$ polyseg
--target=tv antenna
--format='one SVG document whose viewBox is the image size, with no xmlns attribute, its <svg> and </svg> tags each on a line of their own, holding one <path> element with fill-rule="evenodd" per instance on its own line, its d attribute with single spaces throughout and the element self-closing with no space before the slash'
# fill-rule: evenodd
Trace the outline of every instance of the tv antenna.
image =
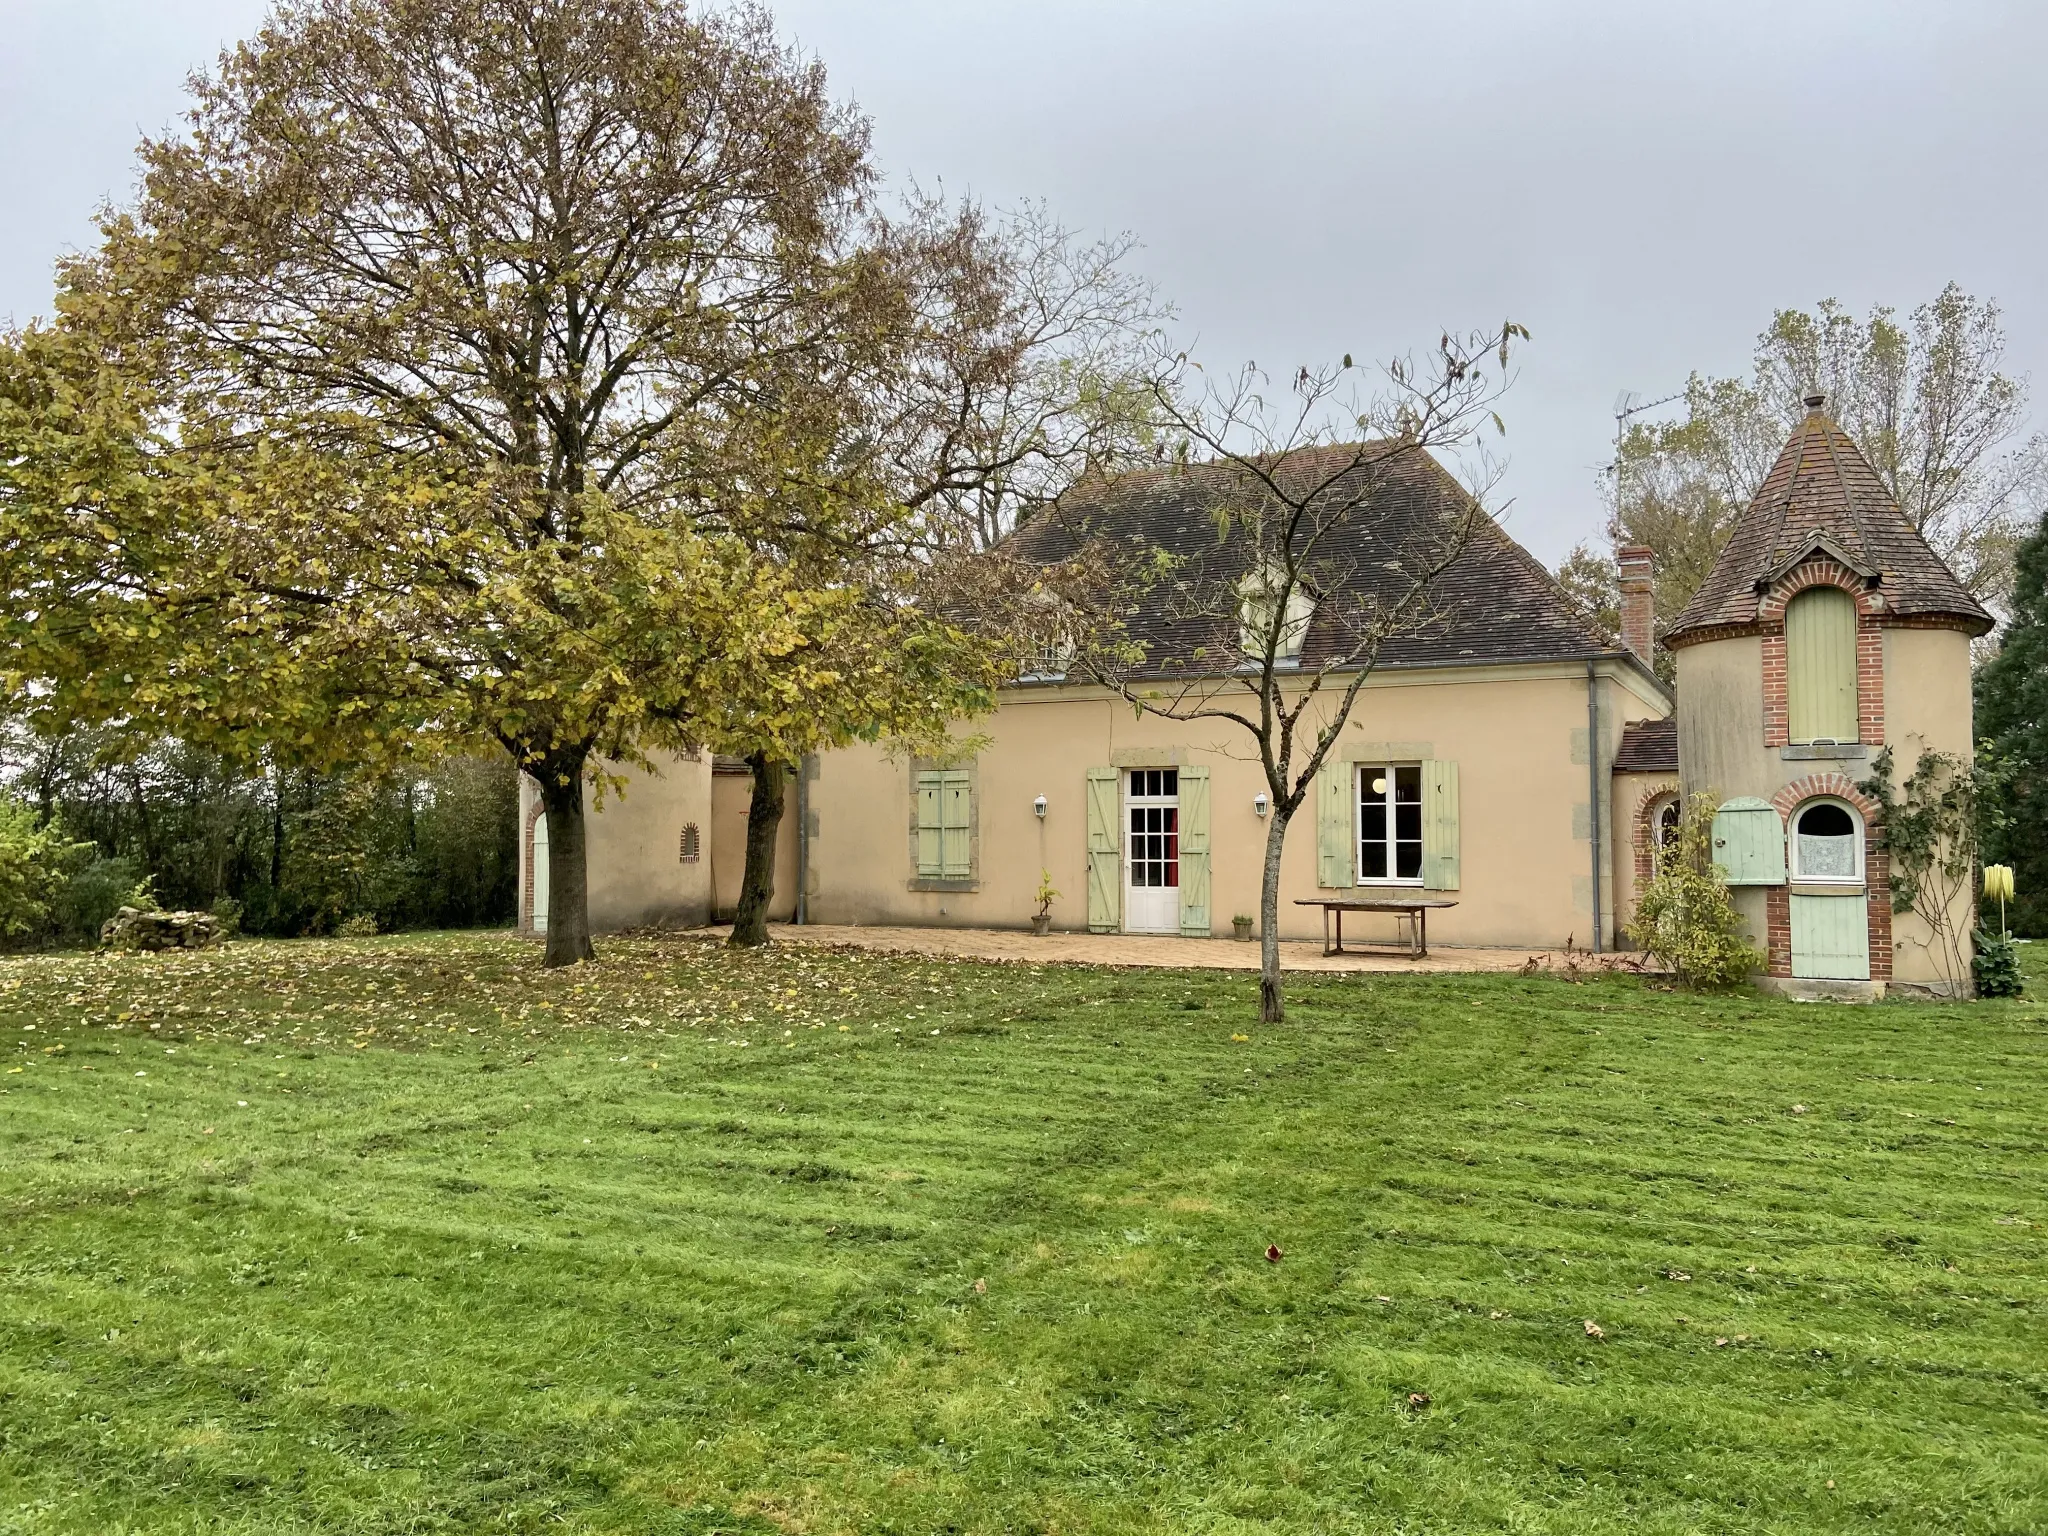
<svg viewBox="0 0 2048 1536">
<path fill-rule="evenodd" d="M 1614 457 L 1610 472 L 1618 478 L 1622 446 L 1630 420 L 1636 416 L 1686 398 L 1686 392 L 1682 390 L 1659 399 L 1644 401 L 1637 392 L 1625 390 L 1616 396 L 1613 413 L 1616 424 Z"/>
</svg>

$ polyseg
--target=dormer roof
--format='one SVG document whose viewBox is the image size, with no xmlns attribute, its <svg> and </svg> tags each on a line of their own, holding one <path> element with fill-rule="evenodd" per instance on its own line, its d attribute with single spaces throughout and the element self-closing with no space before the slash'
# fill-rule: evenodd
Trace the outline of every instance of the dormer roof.
<svg viewBox="0 0 2048 1536">
<path fill-rule="evenodd" d="M 1666 644 L 1681 645 L 1706 631 L 1755 623 L 1759 595 L 1815 554 L 1837 562 L 1882 594 L 1885 611 L 1900 617 L 1951 621 L 1975 635 L 1989 631 L 1994 620 L 1918 532 L 1849 435 L 1824 410 L 1824 396 L 1808 395 L 1806 413 L 1736 525 L 1709 576 L 1667 631 Z"/>
</svg>

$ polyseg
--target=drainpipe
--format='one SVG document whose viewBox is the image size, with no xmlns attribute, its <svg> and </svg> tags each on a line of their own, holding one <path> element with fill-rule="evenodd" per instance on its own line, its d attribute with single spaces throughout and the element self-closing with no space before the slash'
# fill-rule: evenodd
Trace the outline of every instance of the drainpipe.
<svg viewBox="0 0 2048 1536">
<path fill-rule="evenodd" d="M 810 857 L 810 820 L 808 782 L 814 758 L 810 753 L 799 758 L 796 777 L 797 851 L 796 890 L 792 923 L 800 926 L 808 923 L 808 880 Z"/>
<path fill-rule="evenodd" d="M 1589 784 L 1589 839 L 1591 850 L 1591 895 L 1594 953 L 1604 953 L 1602 905 L 1602 876 L 1601 843 L 1599 723 L 1596 663 L 1590 659 L 1586 662 Z"/>
</svg>

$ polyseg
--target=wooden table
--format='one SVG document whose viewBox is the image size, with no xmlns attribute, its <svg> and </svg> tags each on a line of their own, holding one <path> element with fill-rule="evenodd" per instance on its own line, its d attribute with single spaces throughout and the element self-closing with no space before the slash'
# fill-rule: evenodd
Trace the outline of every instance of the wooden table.
<svg viewBox="0 0 2048 1536">
<path fill-rule="evenodd" d="M 1342 917 L 1345 912 L 1390 913 L 1407 916 L 1412 923 L 1408 945 L 1368 943 L 1365 948 L 1378 951 L 1395 950 L 1417 959 L 1427 957 L 1426 932 L 1426 914 L 1428 910 L 1457 906 L 1456 900 L 1439 898 L 1369 897 L 1341 898 L 1298 899 L 1294 904 L 1322 907 L 1324 916 L 1325 956 L 1362 952 L 1357 948 L 1346 951 L 1342 935 Z M 1332 943 L 1331 922 L 1333 913 L 1335 917 L 1335 937 Z"/>
</svg>

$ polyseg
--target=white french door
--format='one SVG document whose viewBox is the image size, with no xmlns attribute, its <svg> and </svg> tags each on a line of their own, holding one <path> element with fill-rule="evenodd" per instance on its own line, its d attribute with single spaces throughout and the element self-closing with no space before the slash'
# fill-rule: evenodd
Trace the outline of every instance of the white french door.
<svg viewBox="0 0 2048 1536">
<path fill-rule="evenodd" d="M 1125 859 L 1124 928 L 1133 933 L 1178 933 L 1180 929 L 1180 846 L 1178 772 L 1173 768 L 1127 770 L 1124 785 Z"/>
</svg>

